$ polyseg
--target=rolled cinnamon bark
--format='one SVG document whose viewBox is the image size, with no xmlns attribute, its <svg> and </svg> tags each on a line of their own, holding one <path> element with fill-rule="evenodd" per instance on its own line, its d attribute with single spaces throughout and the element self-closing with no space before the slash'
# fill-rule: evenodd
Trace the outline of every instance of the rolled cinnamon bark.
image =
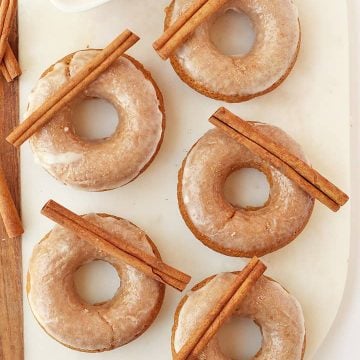
<svg viewBox="0 0 360 360">
<path fill-rule="evenodd" d="M 169 58 L 171 54 L 175 51 L 178 46 L 185 42 L 194 30 L 209 17 L 221 8 L 228 0 L 195 0 L 190 6 L 164 33 L 158 40 L 153 43 L 153 47 L 157 51 L 161 58 L 165 60 Z"/>
<path fill-rule="evenodd" d="M 0 215 L 3 221 L 6 232 L 10 238 L 14 238 L 21 235 L 24 232 L 20 217 L 17 210 L 9 190 L 6 180 L 4 172 L 0 165 Z"/>
<path fill-rule="evenodd" d="M 82 69 L 66 83 L 52 96 L 48 99 L 24 121 L 10 133 L 6 140 L 15 146 L 19 146 L 22 144 L 37 131 L 49 122 L 57 112 L 74 99 L 78 95 L 107 69 L 127 50 L 139 40 L 139 37 L 128 30 L 126 30 L 96 56 Z"/>
<path fill-rule="evenodd" d="M 254 257 L 249 263 L 237 276 L 233 284 L 223 295 L 219 302 L 216 305 L 207 315 L 204 321 L 195 329 L 191 337 L 188 341 L 175 356 L 175 360 L 198 359 L 206 346 L 219 330 L 223 324 L 227 321 L 245 298 L 265 271 L 266 267 L 258 258 Z"/>
<path fill-rule="evenodd" d="M 124 241 L 114 240 L 113 235 L 101 228 L 69 210 L 50 199 L 40 212 L 60 225 L 74 232 L 85 240 L 89 242 L 103 251 L 109 253 L 146 274 L 148 276 L 158 281 L 169 285 L 180 291 L 184 290 L 187 285 L 191 280 L 190 276 L 164 263 L 157 258 L 148 254 Z"/>
<path fill-rule="evenodd" d="M 315 198 L 334 211 L 338 211 L 349 199 L 347 195 L 313 168 L 292 154 L 285 148 L 281 145 L 274 142 L 269 138 L 261 133 L 249 122 L 243 120 L 225 108 L 220 108 L 210 117 L 209 121 L 214 125 L 226 133 L 235 140 L 243 145 L 251 151 L 270 163 L 310 195 Z"/>
</svg>

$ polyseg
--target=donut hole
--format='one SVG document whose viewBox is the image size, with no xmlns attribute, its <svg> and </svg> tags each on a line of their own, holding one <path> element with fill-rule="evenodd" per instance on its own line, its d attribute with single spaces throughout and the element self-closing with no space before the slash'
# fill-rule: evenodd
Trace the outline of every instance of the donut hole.
<svg viewBox="0 0 360 360">
<path fill-rule="evenodd" d="M 120 287 L 121 283 L 118 273 L 114 267 L 107 262 L 100 260 L 96 260 L 81 266 L 74 274 L 74 283 L 77 294 L 88 304 L 94 305 L 106 302 L 112 299 Z"/>
<path fill-rule="evenodd" d="M 270 185 L 267 176 L 260 170 L 253 168 L 241 168 L 243 169 L 236 170 L 229 175 L 225 182 L 224 189 L 224 195 L 226 200 L 235 207 L 250 210 L 255 210 L 264 207 L 268 201 L 270 196 Z"/>
<path fill-rule="evenodd" d="M 252 21 L 245 13 L 238 9 L 229 9 L 215 19 L 210 29 L 210 38 L 215 47 L 224 55 L 233 56 L 244 56 L 250 52 L 254 45 L 256 36 Z"/>
<path fill-rule="evenodd" d="M 253 359 L 256 354 L 260 351 L 262 342 L 262 336 L 260 328 L 255 322 L 248 318 L 242 317 L 234 316 L 225 324 L 221 328 L 218 333 L 218 338 L 221 351 L 227 357 L 231 359 L 235 359 L 248 360 Z"/>
<path fill-rule="evenodd" d="M 118 113 L 112 104 L 103 99 L 95 98 L 86 98 L 82 101 L 80 101 L 75 104 L 72 110 L 72 123 L 75 134 L 82 139 L 89 141 L 94 141 L 105 140 L 114 134 L 119 124 L 119 117 Z"/>
</svg>

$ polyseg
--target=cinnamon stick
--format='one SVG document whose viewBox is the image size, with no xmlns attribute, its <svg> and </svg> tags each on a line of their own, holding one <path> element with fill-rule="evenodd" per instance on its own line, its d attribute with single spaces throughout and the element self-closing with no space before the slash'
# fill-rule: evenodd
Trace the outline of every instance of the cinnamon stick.
<svg viewBox="0 0 360 360">
<path fill-rule="evenodd" d="M 17 7 L 17 0 L 2 0 L 0 6 L 0 64 L 2 61 L 4 56 L 7 49 L 8 40 L 13 22 L 16 15 Z"/>
<path fill-rule="evenodd" d="M 17 0 L 2 0 L 0 4 L 0 69 L 6 81 L 10 82 L 20 75 L 21 71 L 18 63 L 16 58 L 13 53 L 8 42 L 9 37 L 11 30 L 12 25 L 16 15 L 17 7 Z"/>
<path fill-rule="evenodd" d="M 314 169 L 303 161 L 292 154 L 284 147 L 258 131 L 252 124 L 241 119 L 224 108 L 221 108 L 208 120 L 213 124 L 225 132 L 234 139 L 268 162 L 296 183 L 301 188 L 310 195 L 315 198 L 334 211 L 338 211 L 340 207 L 348 201 L 348 196 Z"/>
<path fill-rule="evenodd" d="M 7 82 L 10 82 L 16 78 L 21 75 L 21 70 L 17 60 L 9 44 L 7 44 L 7 48 L 4 56 L 3 61 L 0 65 L 0 68 L 3 75 Z"/>
<path fill-rule="evenodd" d="M 169 58 L 171 54 L 175 51 L 178 46 L 185 42 L 196 28 L 200 25 L 208 18 L 222 7 L 228 0 L 195 0 L 185 12 L 179 16 L 179 17 L 164 33 L 160 38 L 153 43 L 153 47 L 157 51 L 161 58 L 165 60 Z"/>
<path fill-rule="evenodd" d="M 101 250 L 123 261 L 156 280 L 169 285 L 180 291 L 184 290 L 187 285 L 191 280 L 190 276 L 173 268 L 154 256 L 148 254 L 117 237 L 111 234 L 104 229 L 74 213 L 52 200 L 50 200 L 43 208 L 41 213 L 54 221 L 60 225 L 74 232 L 79 236 Z"/>
<path fill-rule="evenodd" d="M 37 131 L 49 122 L 57 112 L 70 102 L 95 80 L 106 70 L 127 50 L 139 40 L 139 37 L 127 29 L 120 35 L 109 45 L 98 54 L 81 70 L 74 76 L 36 110 L 22 123 L 12 131 L 6 140 L 15 146 L 19 146 L 22 144 Z"/>
<path fill-rule="evenodd" d="M 8 83 L 12 81 L 11 75 L 10 74 L 5 64 L 4 63 L 3 61 L 0 65 L 0 70 L 3 76 Z"/>
<path fill-rule="evenodd" d="M 245 298 L 265 271 L 266 267 L 258 258 L 254 257 L 249 263 L 237 276 L 235 280 L 213 309 L 209 313 L 204 320 L 195 331 L 187 342 L 175 356 L 175 360 L 198 359 L 206 346 L 219 330 L 223 324 L 227 321 Z"/>
<path fill-rule="evenodd" d="M 0 215 L 3 221 L 6 232 L 10 238 L 14 238 L 20 236 L 24 232 L 19 215 L 18 213 L 7 184 L 4 172 L 0 165 Z"/>
</svg>

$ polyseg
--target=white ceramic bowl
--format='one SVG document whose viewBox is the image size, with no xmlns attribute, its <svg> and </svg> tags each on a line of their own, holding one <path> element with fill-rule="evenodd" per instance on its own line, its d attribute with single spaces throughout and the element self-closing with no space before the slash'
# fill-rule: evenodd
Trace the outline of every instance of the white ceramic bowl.
<svg viewBox="0 0 360 360">
<path fill-rule="evenodd" d="M 68 12 L 76 12 L 85 11 L 101 5 L 111 0 L 51 0 L 52 3 L 58 8 L 63 11 Z"/>
</svg>

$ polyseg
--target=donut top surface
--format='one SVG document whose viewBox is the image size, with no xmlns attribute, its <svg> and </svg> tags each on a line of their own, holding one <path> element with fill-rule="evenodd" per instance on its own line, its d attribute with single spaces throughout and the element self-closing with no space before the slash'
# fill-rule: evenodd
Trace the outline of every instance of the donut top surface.
<svg viewBox="0 0 360 360">
<path fill-rule="evenodd" d="M 262 348 L 256 356 L 258 360 L 302 360 L 305 341 L 305 328 L 303 315 L 301 307 L 296 298 L 283 289 L 277 282 L 262 276 L 237 310 L 234 315 L 248 317 L 256 322 L 261 329 L 263 337 Z M 179 312 L 173 335 L 173 348 L 177 353 L 191 336 L 193 332 L 223 295 L 226 290 L 230 287 L 236 275 L 232 273 L 223 273 L 214 277 L 202 287 L 189 293 Z M 232 360 L 221 352 L 219 342 L 215 336 L 204 350 L 200 358 L 202 360 Z"/>
<path fill-rule="evenodd" d="M 163 105 L 161 96 L 150 76 L 140 64 L 130 57 L 122 56 L 107 70 L 89 86 L 76 101 L 81 101 L 87 98 L 101 98 L 114 105 L 119 117 L 119 123 L 113 135 L 105 139 L 92 141 L 78 137 L 72 124 L 72 109 L 74 104 L 70 104 L 59 112 L 50 122 L 31 137 L 30 141 L 36 160 L 51 174 L 63 183 L 91 191 L 99 191 L 112 189 L 124 185 L 137 177 L 151 160 L 157 151 L 162 138 L 164 123 Z M 45 73 L 36 85 L 29 98 L 27 115 L 31 114 L 37 108 L 50 96 L 80 70 L 97 54 L 98 50 L 84 50 L 69 56 L 57 63 Z"/>
<path fill-rule="evenodd" d="M 131 266 L 95 248 L 72 232 L 57 225 L 34 249 L 30 263 L 28 274 L 27 289 L 29 302 L 34 315 L 46 332 L 58 341 L 67 346 L 78 350 L 91 352 L 108 350 L 125 344 L 133 340 L 145 331 L 151 324 L 160 309 L 164 294 L 164 285 L 150 278 Z M 91 305 L 82 300 L 76 291 L 74 284 L 73 275 L 79 267 L 94 260 L 102 260 L 110 263 L 117 271 L 121 282 L 120 286 L 113 298 L 104 303 Z M 127 242 L 152 255 L 159 256 L 156 249 L 144 232 L 126 220 L 103 215 L 89 214 L 85 218 Z"/>
<path fill-rule="evenodd" d="M 205 92 L 209 92 L 213 95 L 220 94 L 224 96 L 245 99 L 269 90 L 288 74 L 296 59 L 300 41 L 300 30 L 298 16 L 298 10 L 291 0 L 232 0 L 196 29 L 192 36 L 175 52 L 172 58 L 176 63 L 175 68 L 181 66 L 182 72 L 196 84 L 196 88 L 203 85 Z M 228 56 L 220 53 L 210 39 L 210 29 L 215 20 L 229 9 L 243 12 L 248 15 L 252 23 L 256 38 L 253 46 L 248 54 Z M 191 4 L 193 0 L 173 0 L 169 22 L 173 23 Z"/>
</svg>

